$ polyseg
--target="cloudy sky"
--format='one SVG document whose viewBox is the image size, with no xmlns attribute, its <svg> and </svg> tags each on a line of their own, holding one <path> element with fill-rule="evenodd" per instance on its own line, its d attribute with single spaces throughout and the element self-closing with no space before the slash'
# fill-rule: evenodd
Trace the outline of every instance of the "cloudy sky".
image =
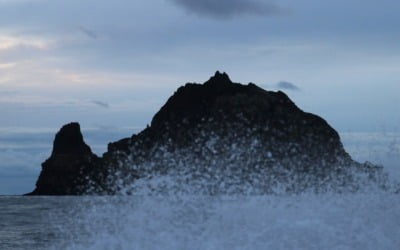
<svg viewBox="0 0 400 250">
<path fill-rule="evenodd" d="M 56 131 L 62 124 L 78 120 L 84 128 L 140 128 L 149 123 L 151 118 L 177 87 L 187 82 L 204 82 L 217 70 L 226 71 L 234 81 L 244 83 L 253 82 L 267 89 L 285 91 L 301 109 L 320 115 L 341 132 L 400 131 L 400 16 L 400 0 L 219 0 L 112 0 L 0 0 L 0 131 Z"/>
<path fill-rule="evenodd" d="M 400 122 L 399 108 L 400 86 L 400 19 L 398 13 L 400 2 L 393 0 L 340 0 L 330 1 L 308 0 L 154 0 L 150 1 L 48 0 L 0 0 L 0 127 L 43 127 L 56 128 L 69 121 L 78 120 L 85 127 L 129 127 L 144 126 L 172 92 L 180 85 L 186 82 L 203 82 L 217 70 L 226 71 L 234 81 L 246 83 L 254 82 L 268 89 L 284 89 L 302 109 L 320 114 L 339 130 L 352 131 L 362 130 L 397 129 Z"/>
</svg>

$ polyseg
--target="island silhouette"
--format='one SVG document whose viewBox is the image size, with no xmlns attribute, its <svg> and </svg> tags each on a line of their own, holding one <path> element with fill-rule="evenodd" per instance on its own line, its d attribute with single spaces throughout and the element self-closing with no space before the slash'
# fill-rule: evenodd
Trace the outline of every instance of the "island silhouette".
<svg viewBox="0 0 400 250">
<path fill-rule="evenodd" d="M 228 74 L 218 72 L 203 84 L 188 83 L 178 89 L 154 116 L 150 124 L 142 132 L 109 144 L 107 151 L 100 157 L 94 154 L 84 141 L 79 123 L 75 122 L 64 125 L 56 135 L 51 156 L 44 162 L 35 189 L 28 195 L 48 195 L 135 194 L 138 190 L 138 183 L 149 183 L 151 190 L 155 192 L 184 192 L 204 194 L 266 194 L 280 192 L 296 193 L 310 190 L 318 192 L 333 191 L 337 192 L 356 191 L 368 185 L 384 188 L 387 177 L 383 172 L 382 167 L 354 161 L 344 148 L 337 132 L 321 117 L 303 111 L 295 105 L 283 91 L 267 91 L 252 83 L 245 85 L 231 81 Z"/>
</svg>

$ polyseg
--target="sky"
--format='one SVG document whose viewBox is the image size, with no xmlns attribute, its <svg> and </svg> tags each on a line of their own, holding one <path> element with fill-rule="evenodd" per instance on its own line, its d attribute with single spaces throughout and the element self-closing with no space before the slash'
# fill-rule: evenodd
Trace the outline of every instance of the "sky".
<svg viewBox="0 0 400 250">
<path fill-rule="evenodd" d="M 400 132 L 400 17 L 398 13 L 400 2 L 395 0 L 214 0 L 112 0 L 0 0 L 0 136 L 4 151 L 9 146 L 4 141 L 10 134 L 50 131 L 52 135 L 65 123 L 78 120 L 85 129 L 102 129 L 143 128 L 174 91 L 186 82 L 204 82 L 217 70 L 228 72 L 233 81 L 247 84 L 251 81 L 268 90 L 283 90 L 302 110 L 320 115 L 340 132 Z M 12 145 L 21 146 L 16 140 Z M 0 167 L 7 164 L 4 160 Z"/>
<path fill-rule="evenodd" d="M 84 127 L 142 127 L 149 123 L 152 116 L 179 86 L 187 82 L 204 82 L 217 70 L 226 71 L 234 81 L 244 83 L 253 82 L 267 89 L 282 89 L 304 110 L 321 115 L 337 129 L 343 131 L 399 130 L 400 118 L 398 100 L 400 96 L 400 18 L 398 14 L 400 2 L 393 0 L 338 0 L 332 1 L 300 0 L 172 0 L 132 1 L 116 0 L 110 1 L 88 0 L 0 0 L 0 118 L 0 127 L 15 128 L 57 128 L 68 121 L 80 121 Z"/>
</svg>

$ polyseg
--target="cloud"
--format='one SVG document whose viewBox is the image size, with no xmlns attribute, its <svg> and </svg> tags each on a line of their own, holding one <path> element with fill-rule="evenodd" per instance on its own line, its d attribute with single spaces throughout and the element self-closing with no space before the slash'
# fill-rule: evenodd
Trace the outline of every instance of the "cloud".
<svg viewBox="0 0 400 250">
<path fill-rule="evenodd" d="M 15 67 L 16 63 L 0 63 L 0 70 L 3 69 L 7 69 Z"/>
<path fill-rule="evenodd" d="M 27 48 L 31 48 L 40 50 L 44 50 L 50 48 L 52 41 L 41 39 L 34 37 L 25 37 L 9 36 L 5 36 L 0 34 L 0 52 L 1 52 L 13 49 Z"/>
<path fill-rule="evenodd" d="M 291 90 L 296 91 L 300 91 L 300 88 L 294 84 L 290 82 L 285 81 L 281 81 L 276 84 L 276 87 L 280 89 Z"/>
<path fill-rule="evenodd" d="M 80 98 L 64 98 L 48 96 L 40 95 L 27 95 L 16 91 L 10 90 L 6 90 L 2 91 L 0 88 L 0 105 L 7 106 L 26 106 L 39 108 L 42 107 L 59 107 L 57 108 L 65 107 L 69 108 L 73 107 L 86 108 L 90 108 L 94 105 L 103 108 L 110 108 L 109 103 L 97 100 L 91 100 Z"/>
<path fill-rule="evenodd" d="M 98 106 L 105 108 L 109 108 L 109 104 L 105 102 L 95 100 L 93 101 L 92 102 L 92 103 Z"/>
<path fill-rule="evenodd" d="M 83 26 L 78 26 L 78 28 L 81 32 L 89 37 L 89 38 L 96 39 L 98 38 L 98 36 L 94 31 L 87 28 Z"/>
<path fill-rule="evenodd" d="M 228 19 L 233 18 L 238 16 L 249 15 L 258 15 L 260 16 L 276 14 L 278 11 L 278 7 L 271 2 L 263 0 L 171 0 L 179 6 L 187 10 L 187 11 L 195 13 L 201 16 L 205 16 L 217 19 Z"/>
</svg>

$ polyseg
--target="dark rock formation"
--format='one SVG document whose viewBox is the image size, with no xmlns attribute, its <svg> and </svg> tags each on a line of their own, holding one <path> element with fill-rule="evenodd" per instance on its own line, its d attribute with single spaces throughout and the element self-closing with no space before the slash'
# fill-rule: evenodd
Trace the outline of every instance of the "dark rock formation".
<svg viewBox="0 0 400 250">
<path fill-rule="evenodd" d="M 53 145 L 53 150 L 51 156 L 42 165 L 42 170 L 36 184 L 36 189 L 30 194 L 35 195 L 72 195 L 81 194 L 85 192 L 90 183 L 90 179 L 96 166 L 100 164 L 100 159 L 94 154 L 92 152 L 90 148 L 84 141 L 80 129 L 80 125 L 77 123 L 69 123 L 71 124 L 64 125 L 56 135 Z"/>
<path fill-rule="evenodd" d="M 189 83 L 177 90 L 153 118 L 150 125 L 140 133 L 108 145 L 108 150 L 100 159 L 91 153 L 90 149 L 83 141 L 77 124 L 67 125 L 57 134 L 52 155 L 44 164 L 34 194 L 77 194 L 86 192 L 103 193 L 135 192 L 137 180 L 149 180 L 163 176 L 171 177 L 174 181 L 150 186 L 151 190 L 172 188 L 174 190 L 184 187 L 192 192 L 208 193 L 271 193 L 284 184 L 284 192 L 299 192 L 309 189 L 320 191 L 333 189 L 338 191 L 359 189 L 366 181 L 381 184 L 384 178 L 379 168 L 371 165 L 357 163 L 345 152 L 337 132 L 320 117 L 302 111 L 282 92 L 267 91 L 251 83 L 244 85 L 232 82 L 226 73 L 217 73 L 203 84 Z"/>
</svg>

